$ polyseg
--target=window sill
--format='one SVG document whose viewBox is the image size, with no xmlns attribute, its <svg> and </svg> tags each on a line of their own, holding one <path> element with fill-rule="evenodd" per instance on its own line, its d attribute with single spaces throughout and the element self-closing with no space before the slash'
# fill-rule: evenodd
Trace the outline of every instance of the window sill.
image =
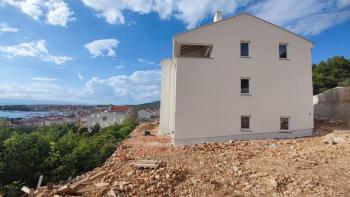
<svg viewBox="0 0 350 197">
<path fill-rule="evenodd" d="M 240 131 L 243 132 L 252 132 L 252 130 L 250 129 L 242 129 L 241 127 Z"/>
<path fill-rule="evenodd" d="M 212 57 L 189 57 L 177 56 L 176 58 L 190 59 L 215 59 Z"/>
<path fill-rule="evenodd" d="M 244 96 L 253 96 L 249 93 L 242 93 L 239 95 Z"/>
<path fill-rule="evenodd" d="M 240 56 L 240 58 L 251 58 L 251 56 Z"/>
<path fill-rule="evenodd" d="M 291 60 L 288 58 L 278 58 L 281 60 Z"/>
<path fill-rule="evenodd" d="M 281 130 L 278 132 L 283 133 L 292 133 L 292 131 L 290 130 Z"/>
</svg>

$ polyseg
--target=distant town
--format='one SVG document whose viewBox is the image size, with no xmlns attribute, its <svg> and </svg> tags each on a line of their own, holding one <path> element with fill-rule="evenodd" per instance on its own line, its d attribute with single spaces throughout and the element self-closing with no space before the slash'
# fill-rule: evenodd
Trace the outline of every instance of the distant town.
<svg viewBox="0 0 350 197">
<path fill-rule="evenodd" d="M 115 124 L 120 124 L 125 120 L 131 118 L 136 119 L 139 121 L 159 121 L 159 102 L 149 103 L 138 105 L 63 105 L 6 105 L 0 106 L 0 123 L 8 127 L 18 129 L 18 128 L 35 127 L 67 124 L 73 124 L 79 127 L 85 127 L 89 129 L 98 124 L 102 128 Z"/>
</svg>

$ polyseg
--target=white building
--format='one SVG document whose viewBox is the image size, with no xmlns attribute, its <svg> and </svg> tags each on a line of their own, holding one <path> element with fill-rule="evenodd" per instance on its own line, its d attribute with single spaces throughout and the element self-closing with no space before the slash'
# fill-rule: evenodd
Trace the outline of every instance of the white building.
<svg viewBox="0 0 350 197">
<path fill-rule="evenodd" d="M 223 20 L 218 12 L 213 23 L 176 35 L 173 39 L 173 58 L 162 61 L 162 84 L 160 122 L 160 132 L 175 132 L 175 144 L 180 145 L 214 141 L 298 137 L 311 135 L 313 128 L 312 74 L 311 51 L 313 47 L 312 42 L 296 34 L 249 14 L 242 14 Z"/>
<path fill-rule="evenodd" d="M 130 108 L 127 106 L 108 106 L 110 107 L 106 110 L 100 110 L 91 114 L 87 117 L 87 127 L 90 128 L 96 124 L 99 124 L 102 128 L 105 127 L 115 124 L 120 124 L 129 117 L 130 112 Z"/>
<path fill-rule="evenodd" d="M 150 109 L 147 108 L 145 109 L 138 110 L 138 119 L 141 120 L 147 120 L 153 118 L 157 117 L 156 116 L 156 111 L 154 111 Z"/>
</svg>

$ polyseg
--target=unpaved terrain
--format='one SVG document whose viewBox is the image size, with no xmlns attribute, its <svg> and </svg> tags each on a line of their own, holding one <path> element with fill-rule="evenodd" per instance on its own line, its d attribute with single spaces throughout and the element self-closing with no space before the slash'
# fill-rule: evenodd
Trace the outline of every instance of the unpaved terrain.
<svg viewBox="0 0 350 197">
<path fill-rule="evenodd" d="M 217 143 L 180 147 L 171 146 L 171 136 L 159 136 L 156 132 L 156 125 L 150 123 L 141 125 L 133 132 L 131 137 L 122 143 L 104 166 L 100 167 L 73 180 L 68 184 L 55 186 L 53 190 L 47 190 L 45 186 L 39 189 L 39 195 L 52 195 L 56 194 L 65 195 L 98 196 L 350 196 L 350 130 L 339 125 L 317 122 L 315 129 L 316 135 L 307 138 L 276 140 L 242 141 L 223 143 Z M 150 159 L 162 161 L 158 169 L 138 169 L 132 163 L 140 159 Z M 153 136 L 143 136 L 143 130 L 152 130 Z"/>
</svg>

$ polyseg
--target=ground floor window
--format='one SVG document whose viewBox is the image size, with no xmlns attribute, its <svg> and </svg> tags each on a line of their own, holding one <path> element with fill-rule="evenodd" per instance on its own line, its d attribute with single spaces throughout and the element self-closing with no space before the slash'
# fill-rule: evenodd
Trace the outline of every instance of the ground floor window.
<svg viewBox="0 0 350 197">
<path fill-rule="evenodd" d="M 249 130 L 250 128 L 250 116 L 241 116 L 241 129 Z"/>
<path fill-rule="evenodd" d="M 289 130 L 289 117 L 281 117 L 280 120 L 280 129 L 283 130 Z"/>
</svg>

